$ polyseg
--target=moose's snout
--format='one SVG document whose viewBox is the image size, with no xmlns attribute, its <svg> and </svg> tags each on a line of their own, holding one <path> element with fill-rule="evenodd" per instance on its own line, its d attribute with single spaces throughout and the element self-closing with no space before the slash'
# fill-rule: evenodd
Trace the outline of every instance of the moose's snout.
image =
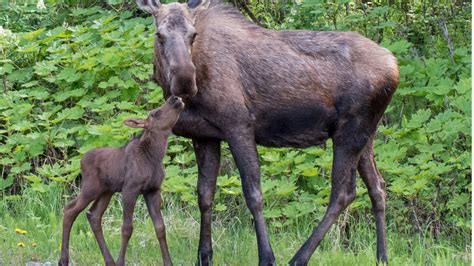
<svg viewBox="0 0 474 266">
<path fill-rule="evenodd" d="M 197 91 L 195 76 L 196 76 L 195 71 L 195 67 L 191 63 L 184 65 L 178 65 L 172 66 L 170 70 L 171 76 L 171 91 L 173 95 L 183 97 L 183 98 L 188 97 L 192 97 L 196 95 Z"/>
</svg>

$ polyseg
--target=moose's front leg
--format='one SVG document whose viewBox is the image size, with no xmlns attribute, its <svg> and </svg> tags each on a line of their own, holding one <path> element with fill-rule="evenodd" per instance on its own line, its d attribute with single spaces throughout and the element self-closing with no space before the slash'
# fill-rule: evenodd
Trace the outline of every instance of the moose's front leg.
<svg viewBox="0 0 474 266">
<path fill-rule="evenodd" d="M 275 265 L 275 259 L 268 237 L 262 208 L 263 206 L 263 202 L 260 181 L 260 171 L 259 162 L 253 128 L 250 126 L 234 126 L 232 130 L 230 130 L 226 138 L 229 144 L 230 149 L 240 173 L 243 191 L 247 205 L 254 219 L 257 239 L 259 258 L 259 265 Z"/>
<path fill-rule="evenodd" d="M 212 264 L 212 239 L 211 234 L 212 212 L 212 207 L 213 203 L 217 177 L 220 165 L 220 141 L 216 139 L 193 139 L 194 148 L 198 165 L 198 186 L 197 184 L 199 206 L 201 214 L 200 237 L 198 253 L 198 258 L 197 265 L 208 265 Z"/>
</svg>

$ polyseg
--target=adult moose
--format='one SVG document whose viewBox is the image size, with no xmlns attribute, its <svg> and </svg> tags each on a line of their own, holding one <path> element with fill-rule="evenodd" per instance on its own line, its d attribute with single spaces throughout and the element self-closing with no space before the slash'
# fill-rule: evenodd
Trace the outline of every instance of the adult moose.
<svg viewBox="0 0 474 266">
<path fill-rule="evenodd" d="M 155 43 L 154 80 L 164 88 L 165 97 L 172 95 L 183 97 L 187 106 L 173 130 L 175 134 L 192 138 L 198 165 L 198 197 L 201 219 L 198 264 L 212 264 L 211 211 L 220 161 L 220 141 L 227 141 L 240 173 L 246 203 L 254 219 L 258 245 L 259 265 L 275 264 L 275 259 L 268 238 L 262 210 L 259 163 L 256 144 L 277 147 L 306 147 L 323 144 L 330 137 L 333 142 L 332 190 L 326 214 L 308 239 L 291 260 L 289 265 L 305 265 L 317 246 L 338 216 L 354 200 L 356 168 L 368 188 L 376 221 L 377 239 L 377 261 L 386 262 L 385 201 L 384 182 L 374 163 L 373 140 L 377 125 L 398 84 L 399 74 L 396 60 L 390 52 L 358 34 L 351 32 L 277 31 L 262 28 L 249 21 L 234 8 L 219 1 L 192 0 L 186 4 L 175 3 L 163 5 L 157 0 L 137 0 L 139 7 L 154 16 L 156 27 Z"/>
</svg>

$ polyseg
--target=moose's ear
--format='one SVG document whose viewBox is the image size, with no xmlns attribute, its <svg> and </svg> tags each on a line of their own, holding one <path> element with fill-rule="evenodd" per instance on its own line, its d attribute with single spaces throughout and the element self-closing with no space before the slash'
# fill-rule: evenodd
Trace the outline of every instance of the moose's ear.
<svg viewBox="0 0 474 266">
<path fill-rule="evenodd" d="M 141 10 L 145 11 L 154 15 L 158 14 L 158 11 L 161 5 L 160 1 L 158 0 L 136 0 L 136 2 L 138 6 Z"/>
<path fill-rule="evenodd" d="M 135 128 L 142 128 L 146 127 L 146 121 L 142 119 L 126 119 L 124 122 L 124 124 L 130 127 Z"/>
<path fill-rule="evenodd" d="M 194 9 L 198 7 L 201 8 L 207 8 L 209 5 L 211 0 L 189 0 L 187 4 L 189 8 Z"/>
</svg>

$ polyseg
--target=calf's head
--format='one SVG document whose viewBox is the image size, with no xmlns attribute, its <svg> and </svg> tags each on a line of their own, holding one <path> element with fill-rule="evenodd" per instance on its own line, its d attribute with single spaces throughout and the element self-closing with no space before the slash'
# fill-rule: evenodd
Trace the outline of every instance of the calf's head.
<svg viewBox="0 0 474 266">
<path fill-rule="evenodd" d="M 165 104 L 158 108 L 151 111 L 146 119 L 138 119 L 134 118 L 125 120 L 124 124 L 130 127 L 137 128 L 144 128 L 145 131 L 153 132 L 157 133 L 162 132 L 166 132 L 170 131 L 177 121 L 181 112 L 184 108 L 184 104 L 181 98 L 176 96 L 172 96 L 168 98 Z"/>
<path fill-rule="evenodd" d="M 191 0 L 186 4 L 176 3 L 162 4 L 157 0 L 137 0 L 138 7 L 143 10 L 148 12 L 153 15 L 155 22 L 156 29 L 155 40 L 155 55 L 159 58 L 165 81 L 169 86 L 172 95 L 183 97 L 193 97 L 197 92 L 195 67 L 192 61 L 192 46 L 197 34 L 194 26 L 193 15 L 197 8 L 207 7 L 209 4 L 208 0 Z"/>
</svg>

